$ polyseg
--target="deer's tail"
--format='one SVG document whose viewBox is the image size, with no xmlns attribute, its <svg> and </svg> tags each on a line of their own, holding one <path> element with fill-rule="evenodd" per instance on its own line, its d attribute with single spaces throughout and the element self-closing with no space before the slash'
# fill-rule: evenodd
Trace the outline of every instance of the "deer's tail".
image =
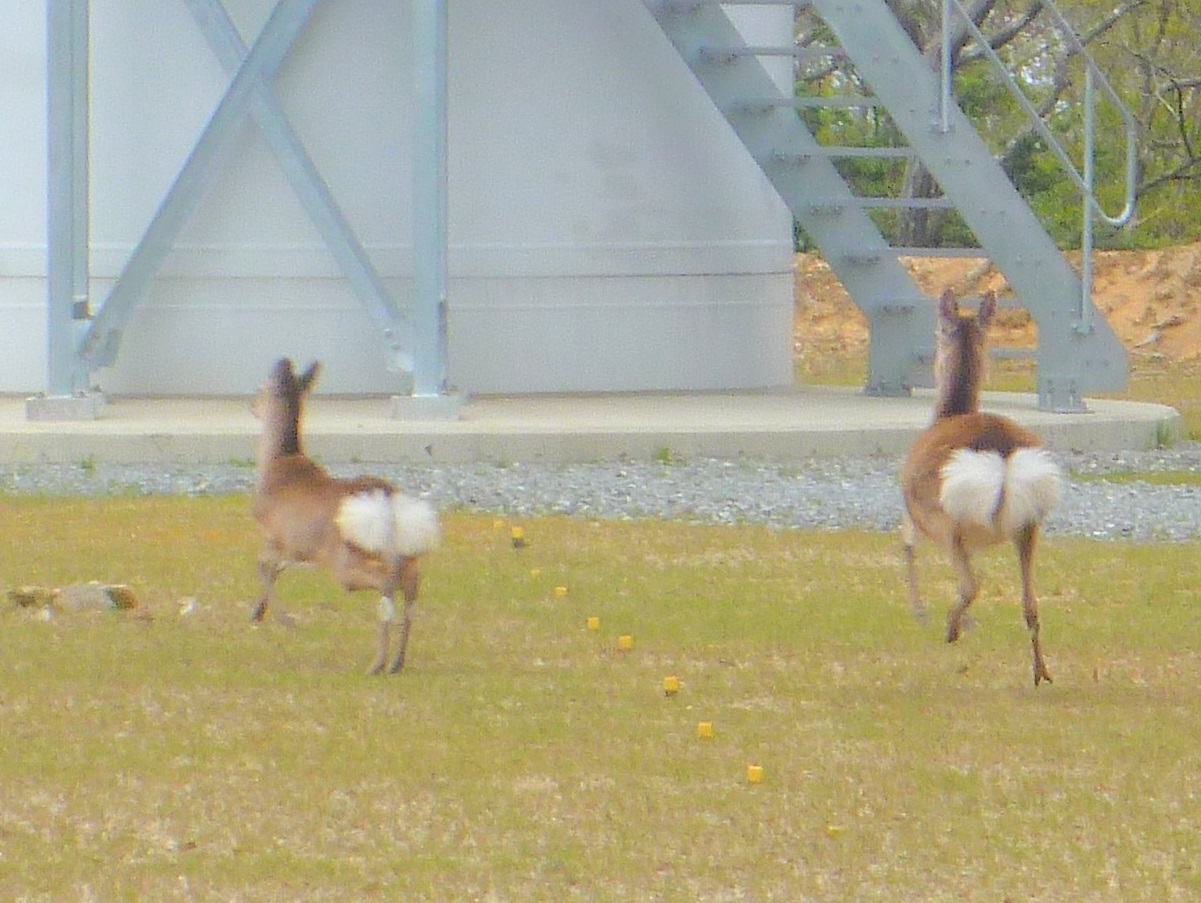
<svg viewBox="0 0 1201 903">
<path fill-rule="evenodd" d="M 339 507 L 336 520 L 337 529 L 349 542 L 369 552 L 377 554 L 395 554 L 407 557 L 415 557 L 433 550 L 438 544 L 440 533 L 437 517 L 433 509 L 427 502 L 397 492 L 391 493 L 377 489 L 345 496 Z"/>
<path fill-rule="evenodd" d="M 998 451 L 978 451 L 967 448 L 956 449 L 943 467 L 940 501 L 947 514 L 958 523 L 975 525 L 994 530 L 1002 536 L 1014 538 L 1025 528 L 1042 522 L 1058 502 L 1062 479 L 1060 469 L 1050 454 L 1041 447 L 1020 447 L 1004 458 Z"/>
</svg>

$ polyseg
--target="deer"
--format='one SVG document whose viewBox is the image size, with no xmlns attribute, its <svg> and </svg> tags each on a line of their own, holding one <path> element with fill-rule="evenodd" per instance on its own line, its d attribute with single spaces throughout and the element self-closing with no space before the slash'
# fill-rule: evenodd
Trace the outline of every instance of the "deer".
<svg viewBox="0 0 1201 903">
<path fill-rule="evenodd" d="M 935 404 L 933 422 L 916 437 L 899 473 L 904 502 L 902 534 L 910 607 L 917 618 L 924 621 L 925 611 L 917 584 L 915 543 L 918 533 L 948 551 L 958 576 L 957 600 L 947 615 L 947 643 L 959 639 L 967 610 L 977 595 L 978 584 L 971 565 L 972 552 L 1008 540 L 1016 549 L 1021 577 L 1023 614 L 1032 641 L 1034 685 L 1052 682 L 1041 648 L 1038 607 L 1033 585 L 1032 570 L 1036 544 L 1044 521 L 1059 500 L 1062 476 L 1058 466 L 1037 435 L 1007 417 L 980 412 L 980 394 L 987 362 L 986 333 L 996 311 L 996 293 L 985 293 L 975 316 L 961 310 L 955 295 L 949 288 L 939 299 L 935 339 Z"/>
<path fill-rule="evenodd" d="M 300 429 L 303 405 L 321 367 L 316 361 L 298 376 L 290 359 L 281 358 L 274 366 L 251 407 L 263 426 L 257 452 L 252 514 L 266 537 L 257 561 L 262 590 L 251 614 L 251 623 L 260 623 L 274 598 L 276 580 L 290 564 L 311 563 L 326 567 L 347 592 L 374 590 L 380 593 L 378 648 L 368 674 L 397 673 L 403 668 L 420 581 L 419 558 L 435 548 L 440 538 L 436 513 L 427 502 L 401 493 L 389 481 L 369 475 L 339 480 L 328 473 L 303 452 Z M 390 634 L 397 624 L 396 652 L 389 662 Z M 397 623 L 396 593 L 403 595 L 403 611 Z"/>
</svg>

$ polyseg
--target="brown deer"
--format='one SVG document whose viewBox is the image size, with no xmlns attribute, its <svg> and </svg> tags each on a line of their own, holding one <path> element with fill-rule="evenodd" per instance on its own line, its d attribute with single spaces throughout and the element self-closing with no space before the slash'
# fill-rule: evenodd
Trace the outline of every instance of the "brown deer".
<svg viewBox="0 0 1201 903">
<path fill-rule="evenodd" d="M 253 407 L 263 426 L 257 454 L 257 479 L 252 514 L 266 534 L 258 565 L 263 591 L 252 612 L 252 622 L 263 620 L 279 574 L 291 563 L 313 562 L 327 567 L 347 591 L 370 589 L 380 592 L 378 653 L 368 673 L 381 674 L 387 664 L 391 628 L 396 620 L 395 593 L 403 592 L 404 608 L 399 622 L 397 649 L 387 668 L 390 674 L 403 668 L 419 581 L 418 558 L 435 547 L 440 533 L 435 512 L 426 502 L 403 495 L 385 480 L 369 476 L 336 480 L 305 455 L 301 449 L 300 422 L 304 398 L 311 388 L 320 365 L 315 363 L 297 377 L 290 359 L 276 362 Z"/>
<path fill-rule="evenodd" d="M 1021 572 L 1023 613 L 1032 639 L 1034 684 L 1051 680 L 1040 645 L 1038 609 L 1032 582 L 1032 564 L 1040 526 L 1059 499 L 1061 475 L 1058 466 L 1033 433 L 1007 418 L 978 411 L 986 360 L 986 332 L 996 310 L 995 293 L 986 293 L 975 317 L 961 314 L 955 295 L 947 289 L 939 301 L 935 357 L 936 406 L 933 423 L 916 438 L 900 474 L 905 506 L 902 528 L 910 604 L 916 616 L 925 618 L 917 583 L 914 549 L 915 529 L 948 551 L 958 574 L 958 599 L 948 614 L 947 642 L 957 641 L 964 617 L 979 589 L 969 560 L 973 551 L 1008 539 L 1016 546 Z"/>
</svg>

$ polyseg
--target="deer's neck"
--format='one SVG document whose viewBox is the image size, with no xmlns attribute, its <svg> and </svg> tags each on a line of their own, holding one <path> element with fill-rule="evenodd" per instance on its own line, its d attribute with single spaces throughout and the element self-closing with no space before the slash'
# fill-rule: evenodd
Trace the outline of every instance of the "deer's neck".
<svg viewBox="0 0 1201 903">
<path fill-rule="evenodd" d="M 302 454 L 299 429 L 299 418 L 300 412 L 298 403 L 291 405 L 277 402 L 263 419 L 263 428 L 258 445 L 256 459 L 256 470 L 259 484 L 262 485 L 270 469 L 272 462 L 282 457 Z"/>
<path fill-rule="evenodd" d="M 939 349 L 939 357 L 936 369 L 936 388 L 935 420 L 978 411 L 984 366 L 983 350 L 971 340 L 971 334 L 965 329 L 955 339 Z"/>
</svg>

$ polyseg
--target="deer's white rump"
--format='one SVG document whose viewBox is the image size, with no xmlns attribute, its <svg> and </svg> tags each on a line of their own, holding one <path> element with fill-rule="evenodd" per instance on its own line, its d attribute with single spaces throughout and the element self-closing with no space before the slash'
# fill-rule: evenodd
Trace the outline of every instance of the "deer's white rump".
<svg viewBox="0 0 1201 903">
<path fill-rule="evenodd" d="M 1016 539 L 1022 529 L 1045 520 L 1058 501 L 1061 489 L 1060 469 L 1051 455 L 1041 448 L 1017 448 L 1007 459 L 995 450 L 979 451 L 961 447 L 953 452 L 942 469 L 942 483 L 938 499 L 948 515 L 956 522 L 994 529 L 998 539 Z"/>
</svg>

